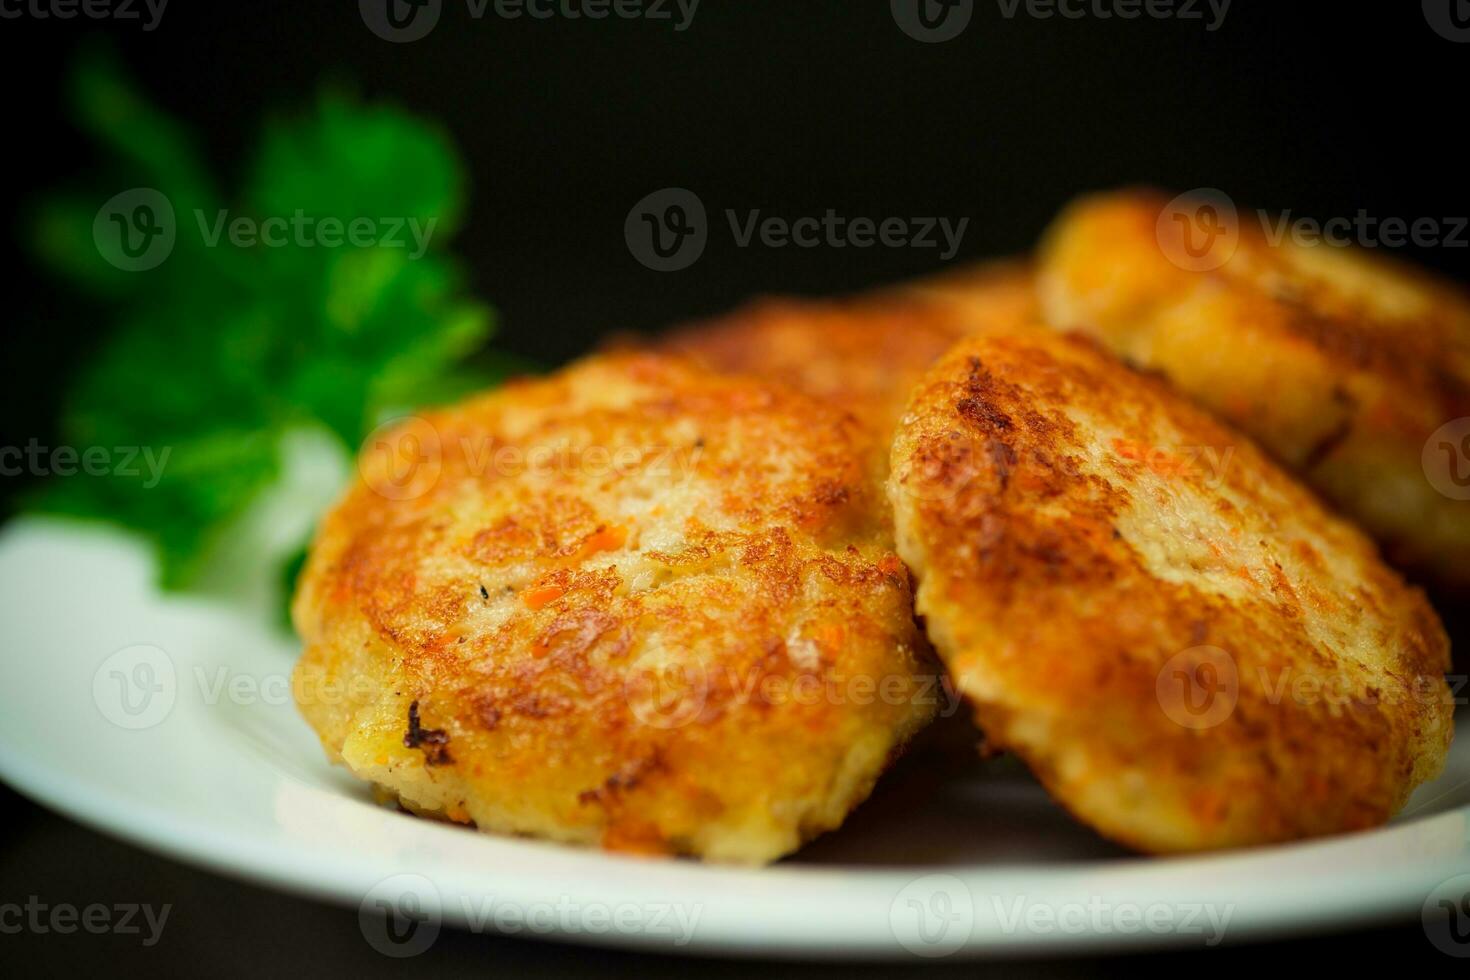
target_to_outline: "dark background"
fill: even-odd
[[[676,34],[670,22],[470,19],[463,1],[447,0],[439,26],[423,41],[391,45],[368,32],[352,0],[240,3],[172,2],[151,34],[135,22],[0,18],[0,90],[5,96],[2,265],[8,303],[0,446],[51,440],[64,377],[94,346],[96,313],[47,284],[19,243],[24,204],[35,191],[87,173],[94,149],[65,122],[61,81],[74,48],[91,35],[108,39],[155,100],[199,131],[222,175],[234,175],[266,109],[304,104],[328,76],[443,121],[469,162],[472,208],[455,248],[471,270],[474,289],[501,311],[497,346],[551,365],[580,353],[611,329],[647,329],[725,309],[754,292],[834,293],[936,270],[936,250],[736,247],[721,223],[724,208],[786,216],[969,217],[960,260],[1025,251],[1058,207],[1080,191],[1133,183],[1226,189],[1240,204],[1318,217],[1445,218],[1470,213],[1464,182],[1463,124],[1470,49],[1432,31],[1419,4],[1236,0],[1217,33],[1198,21],[1005,18],[995,0],[977,0],[969,29],[947,44],[921,44],[899,31],[884,0],[703,0],[689,30]],[[173,976],[211,968],[240,974],[287,966],[366,973],[389,968],[359,940],[355,914],[231,884],[113,844],[7,795],[2,805],[16,822],[0,846],[0,900],[174,901],[179,911],[159,947],[143,953],[111,937],[0,937],[0,960],[24,959],[41,972],[123,966]],[[704,200],[715,224],[703,259],[677,274],[647,271],[626,250],[622,222],[635,201],[664,186],[690,187]],[[413,968],[493,972],[689,970],[689,964],[451,934]],[[1428,966],[1449,967],[1411,921],[1401,929],[1310,942],[1293,951],[1320,961],[1387,949]],[[1404,249],[1401,254],[1462,280],[1470,279],[1470,249]],[[1288,953],[1275,947],[1214,954],[1221,965],[1239,967]],[[1147,963],[1172,970],[1191,965],[1171,958]]]

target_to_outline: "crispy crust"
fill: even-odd
[[[545,380],[522,382],[405,424],[364,446],[360,479],[325,521],[313,548],[294,612],[306,649],[295,676],[298,703],[332,757],[418,811],[497,830],[623,850],[691,854],[734,863],[771,861],[839,822],[864,798],[891,755],[934,713],[936,664],[914,625],[907,574],[893,552],[886,502],[851,418],[785,389],[715,376],[669,357],[628,353],[589,359]]]
[[[1423,457],[1426,441],[1443,424],[1470,415],[1470,300],[1458,288],[1356,249],[1271,242],[1261,222],[1245,215],[1229,224],[1237,233],[1218,236],[1197,266],[1184,248],[1185,225],[1159,219],[1170,203],[1160,194],[1127,192],[1083,199],[1058,218],[1040,251],[1039,288],[1047,318],[1057,327],[1084,331],[1136,366],[1162,372],[1180,389],[1250,435],[1378,539],[1390,561],[1451,594],[1470,590],[1470,503],[1441,494],[1425,476]]]
[[[1413,787],[1441,770],[1451,735],[1447,638],[1425,598],[1381,564],[1367,538],[1330,513],[1247,441],[1151,378],[1137,375],[1085,340],[1038,329],[972,337],[944,357],[918,386],[894,444],[891,482],[900,553],[918,578],[917,602],[931,638],[990,740],[1023,756],[1057,798],[1103,834],[1142,850],[1179,851],[1246,845],[1357,829],[1382,823],[1400,808]]]
[[[661,348],[687,355],[716,370],[753,375],[778,381],[852,411],[886,449],[911,389],[925,369],[961,337],[994,326],[1034,320],[1037,308],[1032,270],[1026,261],[1005,261],[972,266],[881,292],[837,300],[809,300],[775,297],[759,299],[721,318],[680,328],[658,342]]]

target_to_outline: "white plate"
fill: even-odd
[[[613,856],[530,841],[487,836],[376,806],[362,785],[325,762],[316,740],[290,705],[286,680],[297,650],[290,638],[227,604],[159,596],[144,551],[127,537],[97,529],[27,519],[0,533],[0,600],[8,646],[0,666],[0,775],[22,792],[100,830],[217,871],[371,910],[361,918],[365,939],[393,956],[412,953],[431,943],[441,924],[602,944],[637,945],[684,952],[843,957],[1033,952],[1230,942],[1425,914],[1431,940],[1454,943],[1433,910],[1470,872],[1470,754],[1462,744],[1444,778],[1418,792],[1405,814],[1386,829],[1304,844],[1197,858],[1147,859],[1120,852],[1071,822],[1015,764],[991,763],[945,779],[933,774],[942,755],[918,753],[843,828],[780,865],[755,871]],[[404,913],[392,923],[371,911],[385,906]]]

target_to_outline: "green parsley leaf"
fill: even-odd
[[[420,405],[449,401],[521,367],[482,352],[492,328],[492,310],[468,295],[460,268],[444,249],[463,216],[466,181],[456,150],[440,129],[395,107],[363,104],[340,91],[325,92],[310,110],[268,120],[233,206],[226,203],[187,130],[148,103],[110,58],[95,54],[78,65],[71,90],[77,122],[100,143],[108,164],[95,192],[71,189],[39,202],[33,224],[32,250],[59,276],[92,298],[113,318],[108,338],[68,391],[61,426],[68,446],[139,449],[127,471],[52,479],[31,503],[38,510],[120,523],[146,535],[157,548],[164,586],[184,589],[197,580],[211,545],[279,475],[281,437],[301,425],[323,426],[353,452],[375,424]],[[92,232],[98,206],[119,189],[151,187],[167,197],[175,215],[176,245],[160,265],[138,273],[115,268]],[[256,239],[232,238],[232,224],[242,217],[263,232]],[[268,242],[263,233],[269,222],[280,233]]]

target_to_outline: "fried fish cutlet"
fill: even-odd
[[[1028,256],[984,261],[958,265],[931,276],[909,281],[874,295],[910,296],[947,309],[956,319],[963,333],[973,333],[989,324],[1014,324],[1020,322],[1033,322],[1039,317],[1040,305],[1036,290],[1034,262]]]
[[[871,455],[859,450],[856,423],[842,413],[783,388],[710,374],[682,361],[647,353],[590,358],[544,380],[521,382],[404,424],[364,447],[358,482],[325,520],[311,553],[293,613],[306,647],[294,678],[297,701],[331,757],[419,812],[506,832],[621,850],[685,854],[742,864],[772,861],[840,822],[867,795],[889,758],[936,710],[938,665],[914,626],[907,574],[891,548],[891,521]]]
[[[690,356],[716,370],[776,380],[853,412],[886,448],[909,393],[925,369],[962,336],[996,325],[1034,319],[1036,306],[1031,268],[1023,261],[987,263],[875,293],[834,300],[763,298],[716,320],[684,327],[661,339],[659,347]]]
[[[1251,444],[1153,378],[1138,375],[1086,340],[1038,329],[972,337],[944,357],[918,386],[894,443],[890,486],[900,553],[917,577],[917,605],[931,639],[990,742],[1019,753],[1061,803],[1106,836],[1145,851],[1187,851],[1271,842],[1375,826],[1393,816],[1416,785],[1441,771],[1452,731],[1447,638],[1425,598],[1380,562],[1369,539],[1334,515]]]
[[[1161,194],[1126,192],[1083,199],[1057,219],[1040,252],[1038,277],[1044,312],[1054,326],[1087,332],[1130,363],[1165,374],[1178,388],[1254,438],[1379,541],[1388,560],[1447,594],[1470,590],[1470,504],[1456,491],[1447,494],[1427,479],[1426,445],[1441,427],[1470,415],[1470,301],[1462,291],[1402,265],[1350,248],[1295,243],[1289,236],[1274,244],[1261,220],[1169,203]]]

